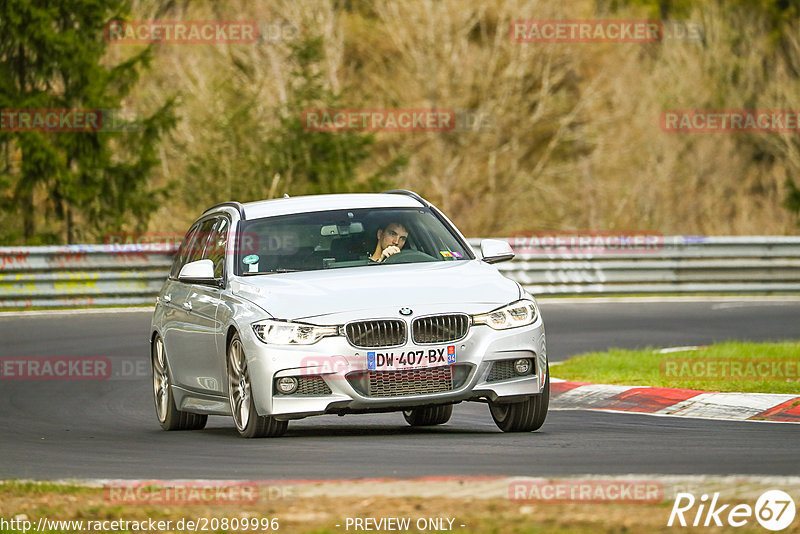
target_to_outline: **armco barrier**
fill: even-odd
[[[513,261],[496,264],[506,276],[516,280],[534,295],[671,294],[712,293],[800,293],[800,237],[764,236],[711,237],[701,236],[666,236],[659,239],[659,249],[639,252],[621,252],[613,249],[600,254],[576,254],[518,253]],[[474,249],[479,250],[480,239],[469,239]]]
[[[663,247],[643,253],[613,251],[601,254],[530,253],[522,251],[510,262],[496,264],[505,275],[520,282],[527,290],[536,295],[664,294],[717,293],[800,293],[800,237],[716,237],[672,236],[663,238]],[[0,308],[9,308],[123,305],[151,305],[169,269],[174,250],[143,245],[73,245],[44,247],[0,247]],[[469,239],[478,254],[480,239]]]
[[[68,246],[26,247],[0,247],[0,308],[95,306],[116,305],[151,305],[170,268],[174,248],[143,245],[72,245]]]

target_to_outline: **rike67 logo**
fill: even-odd
[[[734,505],[728,504],[719,504],[719,493],[715,491],[709,502],[709,496],[705,493],[698,499],[691,493],[678,492],[666,526],[720,527],[724,526],[735,527],[741,527],[752,523],[753,518],[764,528],[775,532],[783,530],[790,526],[795,517],[796,509],[793,499],[786,493],[780,490],[768,490],[758,497],[754,507],[743,503]]]

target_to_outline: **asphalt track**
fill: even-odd
[[[201,479],[307,479],[457,475],[500,475],[547,476],[585,474],[714,474],[799,475],[800,463],[797,459],[800,425],[717,421],[578,411],[551,411],[542,430],[528,434],[503,434],[495,427],[485,405],[470,403],[457,404],[452,420],[442,427],[419,429],[407,427],[400,414],[315,417],[290,423],[289,431],[282,439],[240,440],[229,418],[211,416],[206,430],[194,432],[162,432],[155,419],[150,381],[146,372],[149,313],[0,317],[0,356],[98,356],[135,365],[126,378],[101,381],[0,381],[0,478]],[[728,339],[751,340],[800,339],[800,301],[682,302],[653,303],[543,302],[542,307],[547,329],[549,356],[555,362],[580,352],[616,347],[671,346],[705,344]]]

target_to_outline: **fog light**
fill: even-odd
[[[519,359],[514,362],[514,366],[515,370],[518,375],[526,375],[530,373],[531,367],[531,359]]]
[[[276,383],[279,392],[283,394],[288,395],[293,394],[297,390],[298,386],[298,380],[293,377],[284,377],[278,379]]]

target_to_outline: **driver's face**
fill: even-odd
[[[399,249],[403,247],[408,237],[408,233],[402,225],[395,223],[391,223],[383,230],[378,230],[378,237],[380,244],[381,251],[389,246],[397,246]]]

